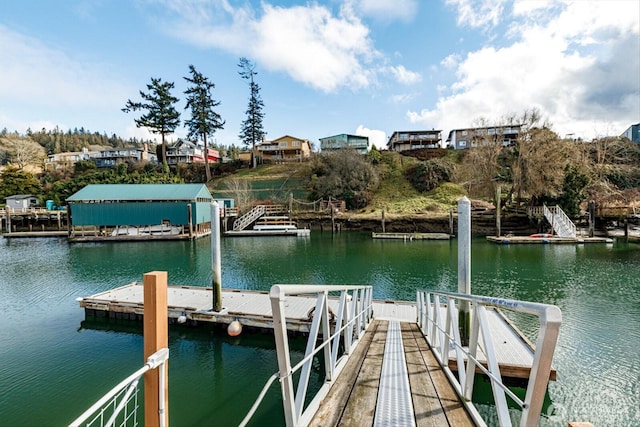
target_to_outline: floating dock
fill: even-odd
[[[491,242],[498,244],[575,244],[598,243],[613,243],[613,239],[604,237],[579,237],[575,238],[553,237],[542,237],[520,236],[502,236],[498,237],[494,236],[487,236],[486,239]]]
[[[168,286],[167,294],[169,323],[176,323],[183,321],[194,326],[201,322],[226,325],[236,320],[246,327],[269,330],[273,328],[271,306],[268,292],[222,288],[223,309],[218,312],[212,310],[213,302],[212,287],[178,286]],[[502,343],[496,346],[496,352],[502,374],[505,378],[520,379],[527,379],[533,362],[533,349],[527,339],[497,310],[487,310],[494,343]],[[136,320],[141,321],[144,309],[143,300],[143,287],[141,283],[133,282],[126,285],[90,296],[77,298],[80,307],[84,309],[86,318],[106,318]],[[291,331],[305,333],[309,332],[317,297],[296,296],[287,298],[286,304],[287,318],[287,328]],[[373,300],[374,319],[379,320],[415,323],[417,315],[416,303],[409,301]],[[329,300],[330,313],[334,313],[338,306],[338,298]],[[455,352],[451,350],[449,365],[455,371]],[[552,370],[550,379],[555,381],[556,371]],[[481,362],[486,362],[480,357]]]
[[[371,234],[373,239],[384,239],[407,240],[448,240],[452,237],[448,234],[442,233],[392,233],[394,232],[377,233],[375,232]]]
[[[3,233],[1,237],[8,238],[27,238],[50,237],[68,237],[68,231],[31,231],[29,232],[19,232]]]
[[[262,229],[260,230],[250,230],[228,231],[224,233],[225,236],[234,237],[244,237],[267,236],[284,236],[305,237],[310,236],[310,229],[291,229],[269,230]]]

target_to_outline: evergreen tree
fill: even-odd
[[[249,80],[250,84],[250,96],[247,111],[246,109],[247,118],[242,122],[239,137],[246,147],[252,146],[252,166],[254,169],[257,165],[255,153],[255,147],[256,143],[262,140],[265,134],[263,127],[264,112],[263,111],[264,104],[261,98],[259,85],[254,80],[254,76],[258,74],[255,70],[255,64],[250,61],[245,57],[241,57],[238,65],[240,68],[239,74],[244,79]]]
[[[212,97],[211,91],[215,88],[215,84],[211,82],[191,65],[188,67],[192,77],[184,77],[184,79],[192,85],[185,92],[187,102],[184,109],[191,109],[191,119],[185,121],[188,131],[188,138],[193,139],[202,138],[204,144],[206,177],[207,183],[211,178],[211,172],[209,168],[207,136],[213,136],[217,129],[222,129],[225,123],[219,114],[214,111],[214,107],[220,106],[220,101],[215,101]]]
[[[170,91],[174,88],[174,82],[164,82],[159,78],[151,77],[151,84],[147,84],[148,93],[141,91],[139,93],[144,102],[135,102],[128,100],[125,107],[121,110],[126,113],[133,111],[142,110],[147,112],[139,118],[134,120],[137,127],[146,127],[153,133],[161,135],[162,149],[162,161],[164,173],[168,172],[168,166],[166,160],[166,141],[165,136],[174,132],[177,127],[180,123],[180,113],[176,110],[175,105],[179,99],[171,95]]]

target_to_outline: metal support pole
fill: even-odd
[[[471,227],[470,200],[465,195],[458,201],[458,292],[471,295],[471,284],[470,280],[471,272]],[[461,300],[459,310],[459,324],[461,340],[464,345],[468,345],[470,326],[470,308],[469,303]]]
[[[220,220],[219,205],[217,201],[211,202],[211,242],[212,264],[212,289],[213,299],[212,303],[213,311],[218,312],[222,310],[221,257],[220,228]]]
[[[148,357],[163,348],[168,348],[168,337],[167,272],[155,271],[143,275],[144,298],[143,321],[144,347],[144,360],[147,361]],[[161,367],[147,371],[144,375],[145,426],[157,426],[161,425],[168,426],[168,383],[167,379],[168,361]],[[161,406],[159,396],[163,396],[164,402]],[[164,389],[160,389],[162,381]],[[160,368],[164,371],[161,376]],[[160,380],[163,375],[165,380]]]

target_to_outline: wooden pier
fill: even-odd
[[[374,320],[363,337],[361,342],[325,398],[311,421],[310,426],[372,426],[379,423],[384,425],[447,426],[475,426],[474,422],[433,355],[416,323]],[[395,354],[406,361],[405,370],[383,370],[383,364],[394,356],[391,342],[394,338],[394,322],[396,323],[395,338],[401,338],[401,354]]]
[[[193,325],[201,323],[216,324],[225,326],[238,319],[244,327],[269,330],[274,328],[268,292],[222,288],[223,309],[218,312],[212,310],[212,287],[178,286],[168,286],[168,317],[170,323],[184,322]],[[489,310],[488,314],[493,341],[501,344],[495,348],[501,371],[504,377],[519,380],[528,378],[533,361],[533,349],[527,339],[497,310]],[[141,321],[144,308],[142,283],[133,282],[126,285],[90,296],[78,298],[79,306],[84,309],[86,318],[108,318],[134,320]],[[309,332],[315,305],[315,297],[293,296],[287,299],[287,328],[291,331],[305,333]],[[416,303],[411,301],[373,300],[374,319],[379,320],[415,323],[417,315]],[[329,309],[333,316],[337,310],[338,298],[329,300]],[[457,369],[454,350],[449,355],[449,367],[453,370]],[[555,380],[556,372],[553,368],[549,379]],[[486,362],[481,355],[479,359],[486,367]]]

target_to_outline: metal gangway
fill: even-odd
[[[431,353],[437,362],[437,368],[445,374],[458,399],[456,405],[464,407],[464,413],[449,411],[452,401],[441,398],[447,393],[436,390],[435,401],[429,403],[433,414],[440,414],[448,424],[487,425],[471,401],[476,371],[490,378],[498,421],[501,426],[511,426],[518,414],[510,412],[507,399],[521,408],[519,426],[538,425],[561,321],[560,309],[552,305],[456,293],[421,290],[417,292],[417,318],[415,322],[401,322],[388,318],[382,322],[384,356],[380,358],[380,348],[370,351],[374,338],[367,339],[372,324],[380,325],[372,310],[371,287],[306,285],[273,285],[270,293],[279,370],[267,382],[260,396],[241,425],[247,424],[269,388],[276,380],[280,381],[286,426],[336,425],[343,421],[343,417],[356,417],[362,425],[419,425],[425,420],[407,384],[419,375],[432,375],[433,366],[427,366],[422,373],[410,372],[405,357],[411,357],[403,347],[405,333],[410,330],[419,331],[418,347],[421,340],[425,343],[424,357]],[[521,399],[504,384],[488,315],[489,310],[507,310],[538,317],[539,329],[525,397]],[[304,357],[295,367],[291,364],[286,326],[286,297],[310,294],[316,295],[316,305]],[[366,368],[368,353],[381,361],[379,378],[367,378],[362,381],[373,397],[374,406],[368,411],[363,405],[349,406],[349,400],[364,393],[356,391],[359,375],[370,375],[371,370]],[[312,398],[308,399],[309,377],[314,361],[323,360],[324,382]],[[469,344],[462,342],[458,318],[469,309]],[[361,366],[354,371],[347,367],[351,358],[361,359],[354,364]],[[450,369],[450,356],[457,361],[457,374]],[[339,304],[331,309],[331,293]],[[352,383],[345,392],[344,381]],[[370,423],[363,419],[369,411]]]

